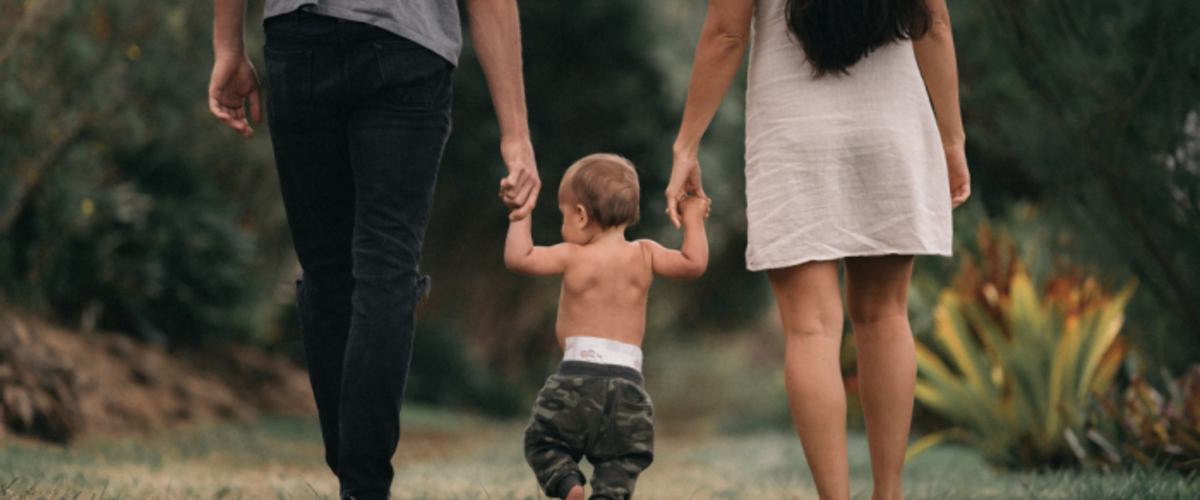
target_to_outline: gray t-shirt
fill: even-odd
[[[310,4],[310,11],[317,14],[369,24],[396,34],[424,46],[456,66],[462,44],[460,21],[456,0],[266,0],[264,19],[288,13]]]

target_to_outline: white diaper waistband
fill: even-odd
[[[599,364],[605,364],[625,366],[641,371],[643,357],[642,350],[636,346],[608,339],[582,336],[567,337],[564,353],[564,361],[580,361]]]

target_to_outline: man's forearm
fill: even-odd
[[[468,21],[474,42],[474,48],[485,75],[498,118],[502,136],[506,140],[527,139],[529,135],[524,91],[519,20],[516,0],[467,0]]]
[[[244,41],[245,5],[247,0],[215,0],[214,5],[215,13],[214,17],[213,38],[214,53],[218,55],[228,54],[241,55],[245,50]]]

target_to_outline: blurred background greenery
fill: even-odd
[[[1190,0],[1127,2],[1116,0],[949,0],[956,37],[974,197],[955,213],[955,259],[918,258],[910,302],[914,331],[927,350],[916,426],[932,440],[957,439],[979,445],[993,464],[1016,468],[1075,463],[1103,466],[1138,461],[1187,463],[1200,457],[1200,385],[1181,376],[1200,358],[1200,34],[1200,3]],[[0,299],[5,304],[84,331],[112,329],[173,350],[233,341],[255,344],[301,360],[292,282],[298,271],[282,211],[265,122],[251,141],[237,136],[209,115],[205,95],[211,63],[211,4],[116,0],[27,0],[0,2]],[[514,276],[501,264],[506,211],[493,194],[504,169],[498,153],[498,130],[481,70],[468,42],[455,75],[454,131],[446,150],[422,267],[435,281],[419,310],[417,344],[408,395],[412,400],[503,417],[522,414],[557,359],[553,330],[558,281]],[[520,2],[530,125],[544,188],[535,217],[535,241],[558,242],[559,219],[553,201],[563,170],[577,158],[596,151],[620,152],[640,168],[644,217],[628,234],[678,245],[682,236],[661,214],[674,137],[706,4],[686,0],[575,2],[529,0]],[[663,417],[714,417],[731,430],[789,423],[781,376],[783,338],[765,276],[744,271],[743,76],[736,81],[700,151],[706,191],[715,201],[709,224],[710,271],[693,283],[659,282],[652,288],[646,345],[648,379]],[[979,398],[982,415],[959,415],[935,404],[937,390]],[[250,57],[262,69],[261,1],[251,0],[247,36]],[[1028,309],[1014,310],[1011,284],[1016,274],[1029,277]],[[1079,326],[1079,321],[1110,310],[1119,334]],[[853,336],[848,324],[844,376],[854,394]],[[1006,362],[1006,355],[1024,350],[1046,354],[1036,361]],[[1084,349],[1072,343],[1059,355],[1043,351],[1093,337],[1108,339]],[[981,437],[1000,425],[1011,439],[994,442]],[[1134,415],[1148,426],[1118,424]]]

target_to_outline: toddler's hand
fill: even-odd
[[[517,202],[516,198],[518,195],[518,186],[508,178],[503,178],[500,182],[500,189],[499,196],[503,202],[510,210],[510,215],[509,219],[514,222],[522,219],[527,215],[523,215],[518,211],[523,205]]]
[[[684,218],[688,219],[700,214],[705,218],[709,218],[711,203],[711,199],[705,197],[693,196],[685,196],[680,199],[679,204],[680,211]]]

